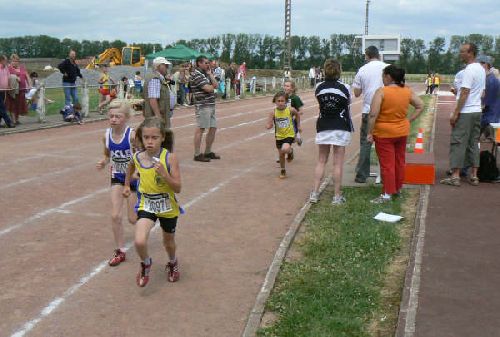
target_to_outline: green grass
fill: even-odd
[[[381,210],[392,214],[401,214],[401,205],[405,197],[383,205],[374,205],[368,201],[380,194],[380,187],[367,187],[365,188],[344,188],[344,194],[348,201],[346,205],[339,207],[330,206],[331,193],[326,193],[319,204],[311,208],[304,221],[306,233],[296,245],[303,257],[299,260],[284,263],[273,292],[267,303],[267,310],[276,314],[278,319],[274,325],[259,330],[258,336],[303,337],[351,336],[356,337],[369,336],[368,327],[372,318],[382,305],[381,290],[384,286],[385,270],[401,247],[399,229],[405,221],[395,224],[379,222],[372,218]]]
[[[433,116],[429,109],[430,105],[433,101],[434,97],[431,95],[423,95],[419,97],[424,101],[424,109],[420,115],[415,121],[410,124],[410,133],[407,140],[407,144],[410,146],[407,148],[407,152],[413,152],[415,143],[419,128],[424,128],[424,148],[426,148],[430,138],[429,136],[432,129],[433,119],[432,121]],[[414,112],[413,106],[410,106],[410,109],[407,115],[411,116]]]
[[[62,88],[50,88],[46,90],[46,98],[53,100],[55,102],[46,105],[46,115],[50,115],[59,114],[59,112],[64,106],[65,99],[64,98],[64,93]],[[89,88],[89,107],[90,111],[97,111],[99,100],[99,94],[96,88]],[[81,102],[82,97],[83,97],[81,89],[79,87],[78,92],[78,97]],[[30,116],[35,116],[36,112],[30,110]]]

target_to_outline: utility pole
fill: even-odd
[[[364,34],[367,35],[368,35],[369,31],[368,32],[369,15],[369,8],[370,0],[367,0],[366,3],[365,20],[365,30]]]
[[[285,0],[285,25],[284,48],[284,69],[291,69],[291,0]]]

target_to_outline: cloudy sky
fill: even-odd
[[[168,44],[180,39],[204,38],[226,33],[254,33],[282,36],[284,31],[284,0],[217,0],[205,1],[183,0],[124,0],[116,1],[94,0],[76,1],[54,0],[0,0],[2,26],[0,30],[0,37],[7,37],[44,34],[62,39],[66,37],[79,40],[113,40],[118,39],[128,42],[139,42]],[[500,35],[500,0],[494,0],[391,0],[371,0],[370,11],[370,34],[400,34],[404,37],[422,38],[428,41],[437,36],[463,35],[474,33]],[[327,37],[333,33],[362,33],[364,29],[365,0],[338,1],[328,0],[292,0],[292,35],[298,35]]]

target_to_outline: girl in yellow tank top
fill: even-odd
[[[266,126],[268,129],[275,128],[276,145],[279,155],[279,159],[281,171],[279,176],[281,179],[286,178],[285,157],[287,154],[287,159],[290,163],[293,159],[293,150],[291,146],[295,139],[295,132],[292,118],[295,117],[298,131],[301,132],[300,119],[300,114],[293,107],[287,107],[288,98],[285,92],[278,92],[274,97],[272,102],[276,104],[276,108],[269,114]]]
[[[139,172],[140,179],[138,189],[138,201],[136,207],[138,220],[136,224],[135,239],[136,250],[142,261],[140,270],[136,279],[137,285],[143,287],[148,283],[152,260],[148,254],[147,243],[151,229],[155,226],[156,220],[159,220],[163,233],[163,242],[169,258],[166,268],[168,281],[175,282],[179,279],[178,261],[175,254],[176,252],[175,233],[178,215],[182,212],[174,194],[181,192],[181,179],[179,165],[176,155],[172,153],[173,141],[173,132],[166,129],[164,121],[156,117],[146,118],[136,131],[136,137],[143,150],[134,154],[125,179],[124,196],[128,197],[130,193],[129,182],[135,170]]]

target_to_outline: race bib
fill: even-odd
[[[129,160],[125,158],[114,158],[111,164],[112,168],[112,173],[121,173],[125,174],[126,173],[128,168]]]
[[[144,209],[146,212],[158,214],[156,213],[162,213],[171,212],[172,208],[169,196],[169,194],[143,194],[144,198]]]
[[[290,124],[288,118],[276,118],[276,124],[278,128],[288,128]]]

